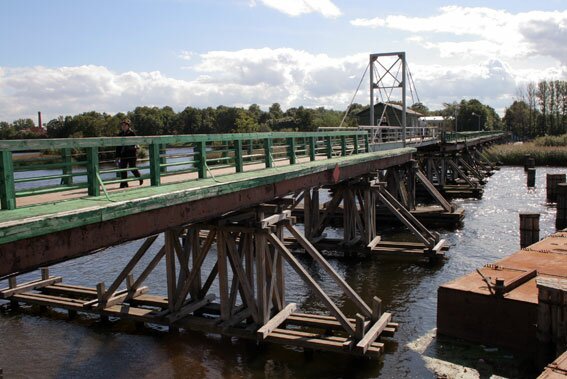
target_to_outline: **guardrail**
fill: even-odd
[[[369,152],[368,132],[351,130],[325,133],[261,133],[239,134],[120,137],[61,139],[13,140],[0,141],[0,205],[2,210],[16,209],[16,198],[21,197],[86,188],[89,196],[100,196],[100,190],[106,191],[106,186],[110,184],[149,179],[152,186],[160,186],[162,177],[187,173],[197,173],[196,179],[208,178],[212,169],[226,168],[231,173],[244,172],[246,166],[253,165],[269,168],[274,166],[276,162],[286,160],[292,165],[306,160],[315,161],[319,155],[327,158]],[[114,163],[116,147],[138,145],[148,156],[139,156],[137,167],[122,169],[116,167]],[[141,171],[142,177],[120,178],[120,173],[135,169]]]
[[[369,133],[369,139],[370,143],[381,143],[398,142],[403,141],[403,128],[398,126],[359,126],[358,129],[366,131]],[[405,127],[405,137],[406,143],[411,143],[422,142],[428,140],[438,140],[438,127]]]
[[[441,141],[445,143],[458,142],[465,142],[465,143],[469,140],[486,137],[490,137],[503,136],[505,132],[495,131],[471,131],[467,132],[441,132]]]

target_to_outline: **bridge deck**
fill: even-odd
[[[32,245],[41,251],[58,251],[59,260],[91,251],[95,249],[153,234],[175,226],[219,216],[226,212],[256,205],[310,186],[329,184],[384,168],[409,162],[415,149],[403,148],[386,151],[360,154],[245,172],[175,183],[154,187],[143,187],[111,193],[108,198],[104,196],[80,198],[30,206],[0,212],[0,275],[43,264],[34,256]],[[30,252],[30,261],[20,255],[18,260],[9,258],[13,248]],[[67,230],[81,228],[79,233],[66,233]],[[20,241],[21,246],[13,246]]]

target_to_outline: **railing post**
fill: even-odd
[[[343,157],[347,155],[346,142],[346,136],[341,136],[341,156],[343,156]]]
[[[295,139],[292,137],[291,137],[287,139],[288,145],[288,155],[290,162],[290,164],[296,164],[296,154],[295,152],[296,148]]]
[[[61,154],[62,160],[64,165],[62,169],[62,174],[64,175],[61,180],[62,185],[73,185],[72,166],[72,150],[69,148],[65,148],[61,150]]]
[[[326,145],[326,150],[327,158],[332,158],[333,155],[332,142],[331,136],[327,136],[325,137]]]
[[[355,134],[353,137],[354,149],[354,154],[358,154],[359,152],[359,145],[358,140],[359,136]]]
[[[206,144],[204,141],[200,141],[196,143],[196,145],[197,153],[199,157],[198,164],[198,177],[202,179],[206,178],[207,176],[206,150]]]
[[[87,165],[87,172],[88,194],[90,196],[100,196],[100,187],[99,182],[97,177],[99,170],[99,160],[98,147],[86,147]]]
[[[365,151],[366,153],[370,152],[369,141],[369,137],[368,133],[364,135]]]
[[[160,158],[161,145],[158,143],[153,143],[149,145],[150,172],[150,181],[152,186],[159,186],[161,183],[161,156]]]
[[[160,159],[159,157],[160,167],[160,171],[161,173],[165,173],[167,172],[167,168],[166,163],[167,163],[166,150],[166,145],[164,144],[159,144],[159,151]]]
[[[12,151],[0,151],[0,204],[2,209],[7,210],[15,209],[16,207],[15,189],[14,178],[14,172],[12,158]]]
[[[315,161],[316,157],[316,140],[314,136],[310,136],[312,137],[309,137],[309,151],[310,161]]]
[[[241,140],[235,140],[234,142],[235,156],[235,168],[237,173],[243,172],[243,141]]]
[[[265,138],[264,141],[264,146],[265,160],[266,168],[269,168],[273,167],[272,146],[272,139],[270,138]]]

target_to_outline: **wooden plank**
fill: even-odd
[[[17,301],[27,303],[60,308],[82,311],[84,310],[82,303],[75,299],[69,299],[50,297],[46,297],[46,295],[38,294],[21,293],[19,294],[13,295],[13,299]]]
[[[352,300],[365,317],[371,317],[371,309],[348,284],[330,265],[327,261],[316,249],[310,242],[306,240],[294,226],[290,224],[285,224],[286,227],[309,254],[312,258],[316,260],[331,277],[339,286],[351,301]]]
[[[138,288],[132,292],[127,292],[123,294],[117,295],[111,297],[107,300],[100,304],[101,307],[107,307],[122,303],[123,303],[126,298],[131,299],[136,298],[136,297],[149,291],[148,287],[145,286],[143,287]]]
[[[367,246],[367,248],[372,249],[381,241],[381,236],[377,236],[372,239],[372,240]]]
[[[343,314],[334,303],[309,274],[280,240],[272,233],[266,233],[267,238],[275,247],[279,249],[282,254],[299,275],[315,292],[322,300],[331,313],[335,316],[349,335],[354,335],[354,330],[352,326]]]
[[[265,324],[260,328],[258,330],[256,334],[259,340],[264,340],[272,331],[280,326],[286,319],[289,315],[295,311],[297,307],[295,303],[289,303],[286,307],[273,317]]]
[[[146,239],[135,254],[120,273],[108,289],[103,298],[104,301],[107,301],[118,288],[127,276],[133,269],[156,239],[157,239],[158,235],[154,235]]]
[[[231,318],[231,309],[229,301],[228,267],[225,236],[226,232],[219,230],[217,233],[217,254],[218,258],[217,261],[219,284],[219,289],[221,310],[220,319],[225,321]]]
[[[426,176],[419,168],[416,172],[417,177],[427,190],[430,194],[441,206],[446,212],[452,212],[452,208],[451,205],[442,195],[429,180]]]
[[[311,333],[305,333],[298,331],[294,331],[279,329],[277,329],[269,335],[266,341],[279,343],[313,349],[344,353],[345,352],[343,346],[348,340],[344,338],[323,336]],[[383,350],[383,344],[373,344],[371,348],[368,349],[366,355],[376,358],[380,356]],[[351,352],[356,354],[356,351]]]
[[[370,345],[372,343],[378,338],[380,334],[387,326],[391,319],[392,315],[386,312],[385,311],[379,319],[368,331],[361,340],[357,343],[356,348],[363,353],[365,353]]]
[[[62,277],[53,277],[46,280],[37,280],[23,283],[13,288],[7,288],[0,290],[0,298],[7,298],[14,295],[47,286],[57,283],[62,281]]]
[[[283,212],[276,214],[272,215],[261,220],[259,224],[260,228],[264,229],[265,228],[272,225],[276,224],[281,221],[284,220],[289,219],[291,216],[291,210],[284,210]]]
[[[255,322],[259,322],[259,318],[257,306],[251,287],[253,286],[248,280],[248,278],[242,266],[241,258],[239,257],[237,252],[234,247],[236,243],[234,239],[231,235],[227,233],[226,235],[227,249],[232,264],[233,270],[233,275],[238,278],[242,292],[244,300],[247,306],[250,310]]]
[[[216,298],[216,294],[208,294],[202,299],[188,303],[183,306],[179,310],[172,314],[170,314],[166,317],[169,322],[173,323],[185,317],[212,302]]]
[[[171,312],[173,312],[175,308],[175,296],[177,291],[176,286],[176,273],[175,250],[175,239],[177,239],[177,235],[173,230],[165,231],[165,255],[166,267],[167,289],[168,300],[169,304],[168,307]]]

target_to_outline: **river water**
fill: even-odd
[[[55,310],[40,313],[37,309],[24,307],[19,311],[12,311],[6,303],[0,305],[0,365],[5,378],[67,378],[71,377],[98,378],[161,377],[196,378],[434,378],[437,374],[478,376],[476,369],[484,376],[492,374],[507,377],[530,377],[525,361],[508,352],[491,347],[474,345],[448,338],[435,338],[437,289],[440,285],[519,250],[519,211],[541,212],[540,233],[541,238],[554,232],[555,208],[545,204],[545,174],[566,172],[560,169],[538,167],[535,189],[527,189],[523,168],[505,167],[489,179],[482,200],[455,200],[466,209],[465,223],[454,230],[438,230],[451,246],[444,264],[433,266],[424,264],[386,263],[370,257],[354,259],[329,258],[330,263],[367,302],[375,295],[382,299],[383,310],[394,313],[394,321],[401,323],[399,330],[386,344],[386,355],[379,361],[362,360],[330,353],[318,352],[308,355],[294,349],[277,345],[259,346],[252,342],[192,332],[173,334],[156,327],[137,330],[128,322],[100,323],[97,318],[81,315],[70,322],[65,313]],[[64,283],[92,286],[103,279],[108,285],[124,266],[141,242],[136,241],[85,257],[53,266],[50,274],[63,276]],[[322,304],[288,267],[286,274],[286,294],[288,302],[296,302],[300,308],[312,310],[324,308]],[[153,294],[165,293],[163,266],[159,268],[145,281]],[[324,280],[322,286],[341,307],[345,300],[336,287]],[[306,258],[300,258],[313,277],[325,279],[325,274]],[[30,280],[39,277],[37,271],[18,280]],[[464,365],[456,370],[443,361]],[[205,262],[206,268],[214,264],[211,259]],[[0,282],[0,287],[7,287],[7,282]]]

